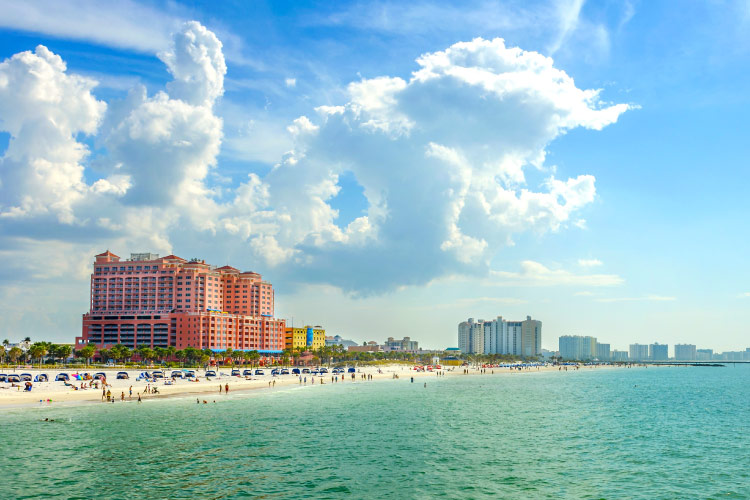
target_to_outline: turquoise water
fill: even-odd
[[[194,397],[123,404],[0,410],[4,431],[0,446],[2,498],[491,498],[750,498],[750,365],[720,368],[583,369],[577,372],[460,376],[409,383],[409,379],[350,383],[216,396],[217,404],[197,405]]]

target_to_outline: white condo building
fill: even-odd
[[[541,354],[541,344],[542,322],[537,320],[533,320],[529,315],[525,321],[508,321],[499,316],[491,321],[478,320],[474,321],[473,317],[458,325],[458,345],[462,352],[474,354],[509,354],[523,356],[535,356]]]

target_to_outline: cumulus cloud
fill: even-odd
[[[596,193],[594,176],[584,174],[562,180],[550,175],[540,186],[527,185],[525,169],[543,170],[547,144],[568,130],[579,127],[598,130],[616,121],[629,105],[607,105],[600,100],[598,90],[580,90],[568,75],[555,67],[551,58],[508,46],[500,39],[456,43],[444,51],[421,55],[410,79],[385,76],[354,82],[348,86],[349,101],[342,105],[316,108],[318,115],[299,117],[288,129],[295,137],[294,149],[263,179],[273,201],[273,217],[286,217],[291,221],[262,236],[289,251],[284,262],[309,280],[324,280],[351,290],[384,290],[398,285],[423,283],[450,272],[487,272],[489,260],[518,233],[556,231],[574,222],[570,216],[593,201]],[[368,206],[366,214],[345,226],[339,225],[330,201],[337,195],[337,175],[349,171],[363,188]],[[362,277],[363,262],[379,271],[374,276]]]
[[[344,103],[319,107],[287,125],[291,148],[265,175],[250,173],[236,185],[212,186],[209,179],[223,176],[218,160],[223,123],[214,108],[222,94],[226,67],[219,39],[199,24],[191,21],[175,34],[170,48],[158,55],[174,78],[165,89],[150,96],[143,87],[135,87],[125,99],[104,104],[90,94],[95,82],[68,73],[61,59],[41,46],[35,53],[21,53],[0,65],[0,126],[11,133],[11,143],[2,162],[2,215],[28,224],[45,215],[56,215],[55,238],[71,241],[87,240],[83,253],[95,246],[169,252],[186,244],[195,250],[205,249],[208,260],[231,253],[242,256],[236,265],[275,266],[279,278],[328,284],[356,293],[378,293],[455,274],[489,275],[491,259],[519,233],[559,231],[580,221],[576,215],[596,198],[595,178],[585,174],[557,179],[545,165],[546,147],[564,132],[579,127],[597,130],[615,122],[629,106],[603,104],[597,90],[582,90],[546,56],[506,46],[502,39],[460,42],[442,51],[420,55],[411,77],[383,76],[350,83]],[[541,284],[612,285],[623,281],[615,275],[577,275],[528,261],[519,273],[494,273],[492,278]],[[343,223],[335,204],[343,189],[339,179],[344,173],[361,186],[366,210]],[[89,150],[76,139],[81,134],[94,134],[97,147],[96,174],[84,163]],[[547,178],[530,183],[529,169]],[[209,242],[220,237],[224,251]]]
[[[9,146],[0,162],[0,217],[11,217],[51,215],[63,223],[74,222],[73,205],[87,194],[88,188],[84,180],[84,160],[88,155],[88,148],[75,137],[79,134],[91,134],[95,132],[107,105],[93,96],[90,90],[96,85],[93,80],[67,73],[65,62],[41,44],[34,52],[28,51],[17,54],[0,64],[0,129],[10,134]]]

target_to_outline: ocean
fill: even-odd
[[[264,499],[301,498],[593,498],[750,498],[750,365],[722,367],[625,368],[515,374],[505,373],[418,379],[411,383],[406,373],[398,380],[346,383],[199,396],[210,404],[196,404],[195,397],[146,400],[147,402],[1,409],[3,436],[0,442],[0,497],[7,499],[260,498]]]

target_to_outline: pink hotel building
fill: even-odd
[[[234,350],[256,350],[270,356],[280,353],[284,348],[285,320],[274,318],[274,291],[271,284],[262,280],[259,274],[252,272],[242,272],[230,266],[216,267],[195,259],[189,261],[173,255],[162,257],[149,253],[131,254],[130,259],[123,261],[116,255],[108,251],[96,256],[91,277],[90,311],[83,315],[82,336],[76,338],[76,347],[80,348],[90,343],[106,349],[118,343],[131,348],[142,346],[209,349],[220,351],[230,348]]]

